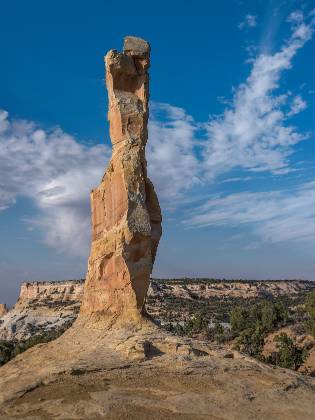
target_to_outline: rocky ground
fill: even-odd
[[[52,342],[38,345],[17,356],[0,368],[0,419],[205,419],[311,419],[315,409],[315,379],[295,372],[262,363],[233,349],[233,343],[218,344],[212,341],[184,336],[179,337],[160,328],[147,319],[142,326],[125,326],[83,325],[79,318],[71,329]],[[156,323],[166,326],[173,318],[177,322],[184,322],[195,312],[205,307],[223,321],[230,307],[240,302],[250,304],[266,297],[280,299],[290,296],[297,305],[314,286],[310,282],[221,282],[188,280],[152,281],[147,300],[147,308]],[[29,325],[34,319],[37,333],[58,327],[65,319],[76,319],[84,285],[79,281],[59,283],[40,283],[26,284],[22,288],[19,300],[13,309],[3,316],[7,323],[0,325],[0,331],[14,331],[14,337],[28,337],[34,329]],[[275,351],[273,333],[267,337],[264,349],[266,355]],[[295,335],[296,340],[303,344],[309,338]],[[289,327],[284,327],[284,331],[290,336],[296,333]],[[307,359],[312,371],[313,351]]]
[[[163,328],[177,334],[199,336],[204,339],[218,341],[208,334],[209,327],[218,321],[225,327],[225,333],[219,337],[219,342],[225,341],[229,346],[231,339],[229,332],[230,311],[237,307],[247,307],[266,300],[283,303],[285,307],[289,308],[297,306],[305,301],[305,297],[315,286],[313,282],[297,281],[230,281],[203,279],[188,279],[164,280],[152,279],[147,296],[146,309],[155,322]],[[18,301],[15,306],[0,319],[0,364],[4,363],[11,358],[35,344],[49,341],[56,338],[72,325],[78,314],[80,307],[84,284],[83,280],[71,280],[60,282],[45,282],[23,283]],[[289,325],[284,328],[276,329],[266,339],[266,347],[270,351],[264,350],[262,354],[268,356],[275,350],[274,337],[281,332],[288,332],[300,348],[307,348],[309,353],[305,361],[300,367],[301,372],[308,374],[315,372],[315,339],[302,331],[296,331],[296,325]],[[196,318],[201,319],[206,328],[191,331],[189,327]]]
[[[103,330],[85,328],[82,335],[82,326],[77,325],[55,341],[29,350],[1,368],[0,394],[2,403],[0,411],[1,419],[174,419],[311,419],[315,409],[315,379],[302,376],[291,371],[267,366],[237,352],[219,348],[200,341],[175,337],[163,332],[148,322],[137,330],[130,327],[113,327],[104,334]]]

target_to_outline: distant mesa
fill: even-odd
[[[66,281],[22,283],[19,297],[17,302],[12,309],[0,316],[0,340],[25,340],[35,335],[39,335],[67,328],[74,322],[78,315],[83,297],[84,285],[84,280],[64,280]],[[275,298],[283,296],[295,296],[315,289],[315,283],[307,281],[253,281],[201,279],[187,279],[151,279],[146,301],[145,310],[159,323],[165,323],[160,313],[160,306],[162,302],[170,302],[174,299],[183,299],[189,301],[196,299],[200,300],[215,299],[246,299],[263,298],[267,296]]]
[[[69,327],[77,317],[81,304],[83,293],[84,280],[64,280],[66,281],[44,282],[26,282],[22,283],[18,300],[12,309],[0,315],[0,340],[6,340],[19,341],[28,339],[36,335],[41,335],[56,330]]]

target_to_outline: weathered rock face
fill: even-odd
[[[70,326],[76,318],[79,311],[83,293],[83,280],[70,280],[61,282],[44,282],[22,283],[19,297],[17,302],[12,309],[2,316],[0,322],[0,339],[18,341],[27,339],[35,335],[40,335],[55,330],[63,329]]]
[[[25,306],[29,301],[35,300],[40,304],[46,301],[55,302],[74,302],[82,300],[83,288],[84,280],[67,280],[62,282],[58,281],[54,281],[30,282],[25,282],[21,284],[20,295],[16,306],[21,305]]]
[[[125,37],[123,54],[112,49],[105,57],[106,71],[106,83],[108,91],[109,107],[110,134],[112,145],[112,157],[101,183],[91,194],[92,220],[92,242],[83,300],[80,315],[100,319],[105,318],[115,319],[138,320],[142,310],[149,285],[149,281],[161,233],[161,212],[154,188],[147,176],[147,165],[145,157],[145,147],[147,140],[149,81],[148,70],[150,62],[150,47],[146,41],[133,37]]]

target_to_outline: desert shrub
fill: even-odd
[[[231,340],[232,337],[231,332],[229,328],[224,328],[222,324],[217,320],[215,320],[214,325],[208,329],[207,336],[206,334],[207,339],[214,341],[218,343],[223,343]]]
[[[261,331],[268,332],[275,328],[286,324],[288,320],[288,312],[282,303],[275,303],[265,300],[260,303],[247,306],[237,306],[230,311],[230,320],[232,331],[237,335],[241,333],[242,331],[259,327]]]
[[[56,330],[53,330],[46,332],[42,334],[33,336],[26,340],[17,343],[14,347],[11,354],[11,358],[15,357],[17,355],[38,344],[45,343],[53,340],[59,337],[65,330],[66,329],[60,329]]]
[[[291,328],[292,328],[293,333],[297,335],[302,335],[306,333],[307,331],[307,329],[305,323],[301,322],[297,322],[293,324]]]
[[[213,330],[216,335],[220,335],[224,334],[224,328],[216,319],[214,325]]]
[[[191,317],[190,319],[185,325],[184,329],[186,334],[199,334],[204,333],[207,331],[208,327],[208,322],[207,317],[205,311],[200,311]]]
[[[73,321],[69,321],[60,328],[48,331],[41,334],[34,335],[26,340],[21,341],[17,342],[0,340],[0,366],[4,364],[19,354],[38,344],[45,343],[53,340],[57,338],[64,333],[64,331],[72,325]]]
[[[304,322],[307,318],[306,310],[305,309],[305,305],[298,305],[298,306],[294,308],[292,315],[293,321],[296,323],[300,323]]]
[[[232,331],[236,340],[236,345],[239,350],[257,358],[262,359],[262,355],[261,355],[267,333],[278,327],[285,325],[288,321],[288,313],[284,305],[280,302],[274,303],[268,300],[263,300],[263,301],[255,304],[244,306],[238,306],[232,309],[230,313],[230,320]]]
[[[265,330],[269,331],[276,327],[282,326],[287,323],[289,318],[287,310],[284,305],[280,302],[273,303],[269,301],[267,301],[262,304],[261,314],[261,318],[262,326]]]
[[[246,353],[251,356],[261,358],[261,354],[264,344],[265,335],[266,335],[264,330],[260,324],[254,326],[246,329],[242,331],[238,337],[236,342],[238,347],[241,351]]]
[[[180,335],[180,336],[184,335],[184,330],[183,326],[178,323],[177,323],[173,329],[173,331],[176,335]]]
[[[305,323],[306,328],[310,334],[312,334],[315,338],[315,291],[312,291],[312,292],[308,294],[307,299],[306,297],[305,308],[307,313],[308,319]]]
[[[241,306],[237,306],[231,310],[230,315],[230,322],[232,330],[235,334],[239,333],[244,330],[248,327],[248,310],[245,308]]]
[[[11,359],[11,354],[14,347],[14,344],[11,342],[3,340],[0,340],[0,367]]]
[[[268,359],[269,362],[278,366],[285,368],[296,370],[301,366],[307,355],[307,351],[305,349],[299,348],[289,336],[285,333],[280,333],[282,334],[277,335],[274,340],[276,341],[278,351],[273,353]]]
[[[259,306],[258,304],[256,322],[259,321],[263,330],[267,332],[272,330],[277,327],[284,326],[288,321],[288,313],[284,305],[280,302],[274,303],[270,301],[263,301]]]

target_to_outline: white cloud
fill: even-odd
[[[220,183],[224,183],[241,182],[245,182],[253,179],[254,178],[250,176],[244,177],[244,176],[242,177],[234,177],[225,179]]]
[[[239,29],[242,30],[247,27],[249,28],[257,26],[257,16],[251,14],[247,14],[244,19],[238,26]]]
[[[183,193],[199,182],[200,169],[199,162],[195,153],[197,127],[192,118],[181,108],[159,103],[153,103],[151,106],[151,118],[149,124],[149,140],[147,148],[148,168],[148,172],[155,184],[160,198],[165,201],[166,200],[174,206],[174,201],[180,198]]]
[[[295,10],[289,15],[287,21],[294,24],[301,24],[304,20],[304,15],[302,11],[300,10]]]
[[[205,145],[204,158],[209,177],[213,177],[220,173],[239,167],[252,171],[270,171],[274,173],[285,173],[290,171],[288,157],[292,154],[294,145],[307,137],[299,132],[292,126],[287,125],[287,117],[303,110],[307,104],[300,97],[296,97],[289,113],[284,112],[289,100],[289,94],[277,93],[282,73],[292,67],[292,61],[297,52],[312,37],[312,26],[302,22],[292,27],[292,34],[289,40],[279,51],[272,55],[261,54],[253,61],[251,73],[245,82],[238,87],[234,95],[232,106],[226,108],[223,114],[213,119],[207,124],[208,140]]]
[[[315,241],[315,181],[301,185],[292,190],[264,192],[242,192],[223,196],[219,195],[211,197],[207,202],[197,209],[194,209],[194,215],[188,220],[185,223],[191,226],[201,227],[210,226],[233,227],[240,227],[246,225],[251,228],[253,233],[261,239],[265,241],[273,242],[300,241]]]
[[[0,111],[0,210],[11,206],[18,196],[26,197],[32,200],[38,210],[38,214],[32,220],[28,220],[29,224],[40,227],[45,242],[59,250],[81,255],[86,255],[89,241],[89,192],[91,188],[100,178],[109,156],[109,149],[104,145],[89,146],[78,143],[75,139],[58,128],[47,131],[43,130],[31,122],[19,120],[10,120],[6,111]]]
[[[288,117],[295,115],[307,108],[307,104],[305,100],[299,95],[298,95],[294,97],[292,102],[290,106],[290,110],[287,114]]]

